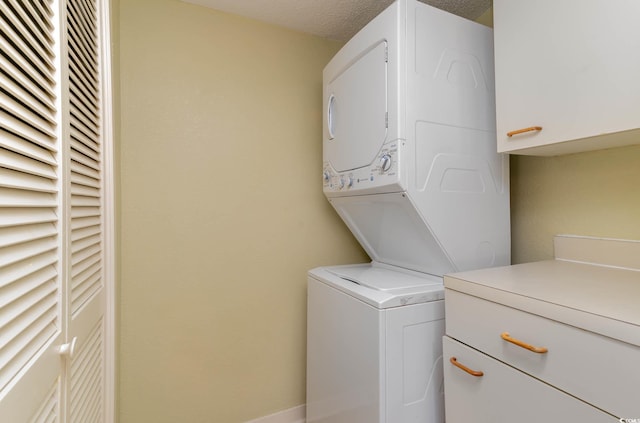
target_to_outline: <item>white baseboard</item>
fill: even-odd
[[[306,405],[301,405],[296,407],[256,419],[246,422],[247,423],[305,423],[306,419]]]

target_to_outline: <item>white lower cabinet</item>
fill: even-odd
[[[556,259],[445,275],[445,332],[443,353],[446,421],[452,423],[560,422],[564,421],[605,422],[640,421],[640,307],[640,241],[619,240],[569,236],[555,238]]]
[[[473,422],[478,423],[529,423],[575,421],[587,423],[615,422],[619,420],[596,408],[491,357],[446,336],[443,339],[444,374],[445,380],[445,414],[447,423]],[[458,364],[467,368],[475,375],[451,363],[451,358],[455,358]]]

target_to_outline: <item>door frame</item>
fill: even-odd
[[[117,186],[115,134],[114,108],[112,55],[111,44],[111,23],[112,9],[111,0],[100,0],[100,24],[102,91],[103,125],[102,125],[104,180],[103,184],[104,254],[105,266],[104,275],[106,300],[105,309],[104,347],[105,359],[105,395],[104,399],[105,423],[114,423],[116,419],[116,399],[115,395],[117,383],[117,344],[116,340],[117,332],[117,290],[116,283],[118,279],[117,240],[117,222],[116,211]]]

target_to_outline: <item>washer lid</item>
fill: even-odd
[[[444,296],[444,290],[442,278],[384,264],[374,262],[369,264],[363,264],[323,267],[309,270],[309,276],[379,309],[383,309],[442,300]]]
[[[426,274],[418,276],[412,274],[368,264],[366,265],[353,265],[327,268],[329,272],[344,279],[369,288],[386,292],[391,292],[397,290],[409,289],[422,290],[431,290],[434,286],[439,289],[442,285],[442,279]]]

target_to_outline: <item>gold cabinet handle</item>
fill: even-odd
[[[540,126],[531,126],[533,127],[529,127],[516,130],[508,132],[507,135],[508,137],[512,137],[512,136],[528,132],[537,131],[541,131],[543,128]]]
[[[548,349],[545,347],[537,347],[526,343],[517,339],[511,337],[508,332],[504,332],[501,334],[501,338],[506,341],[514,344],[520,347],[531,351],[536,353],[543,354],[548,352]]]
[[[472,375],[476,377],[480,377],[484,375],[482,371],[476,371],[469,368],[465,366],[458,362],[456,357],[450,357],[450,362],[455,366]]]

